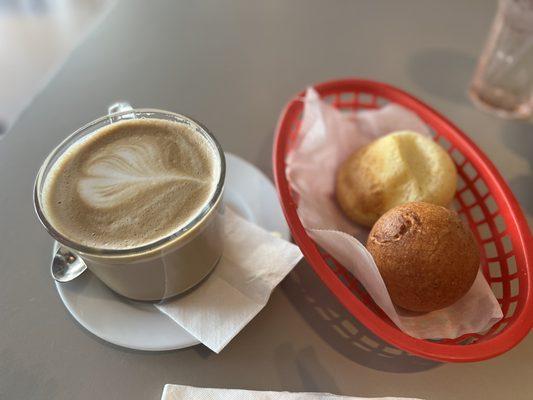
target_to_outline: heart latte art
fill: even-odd
[[[187,125],[163,120],[132,120],[119,122],[101,129],[75,144],[57,160],[48,176],[44,195],[46,212],[54,227],[64,235],[88,246],[102,248],[130,248],[156,241],[185,225],[203,209],[213,195],[220,172],[216,151],[207,139]]]

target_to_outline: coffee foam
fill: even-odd
[[[71,146],[53,165],[46,179],[43,197],[45,214],[55,228],[71,240],[89,247],[121,249],[130,248],[154,242],[174,232],[184,226],[202,210],[213,195],[220,171],[218,156],[214,147],[207,139],[187,125],[163,120],[131,120],[118,122],[101,129]]]

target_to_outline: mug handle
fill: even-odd
[[[127,102],[123,101],[119,101],[110,105],[108,108],[108,112],[111,123],[126,119],[133,119],[136,117],[133,111],[133,107]]]

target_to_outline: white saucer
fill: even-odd
[[[55,283],[59,296],[70,313],[85,329],[102,339],[116,345],[138,350],[157,351],[180,349],[198,344],[197,340],[165,315],[161,313],[150,303],[132,301],[117,295],[109,289],[88,271],[74,281],[66,283]],[[271,181],[257,168],[239,157],[226,153],[227,167],[224,200],[226,204],[247,219],[270,231],[277,231],[285,238],[289,239],[289,231],[280,207],[276,191]]]

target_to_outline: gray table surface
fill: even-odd
[[[202,346],[179,351],[152,353],[132,351],[105,343],[82,329],[63,307],[47,271],[52,241],[36,221],[32,206],[32,181],[41,161],[57,142],[82,124],[104,113],[105,107],[116,99],[129,99],[134,105],[162,108],[189,114],[204,122],[218,137],[224,148],[256,164],[270,176],[272,135],[280,109],[290,96],[312,82],[347,76],[362,76],[393,83],[422,98],[456,122],[488,154],[511,185],[531,223],[533,214],[532,125],[503,121],[477,111],[466,98],[465,89],[495,10],[495,2],[485,1],[244,1],[121,1],[75,51],[48,86],[41,91],[0,144],[0,399],[159,399],[165,382],[211,387],[330,392],[363,396],[408,396],[432,399],[530,399],[533,395],[533,337],[529,336],[517,347],[498,358],[479,363],[458,365],[434,363],[400,353],[385,359],[371,348],[383,343],[348,315],[303,262],[274,293],[266,309],[243,330],[220,355],[215,355]]]

